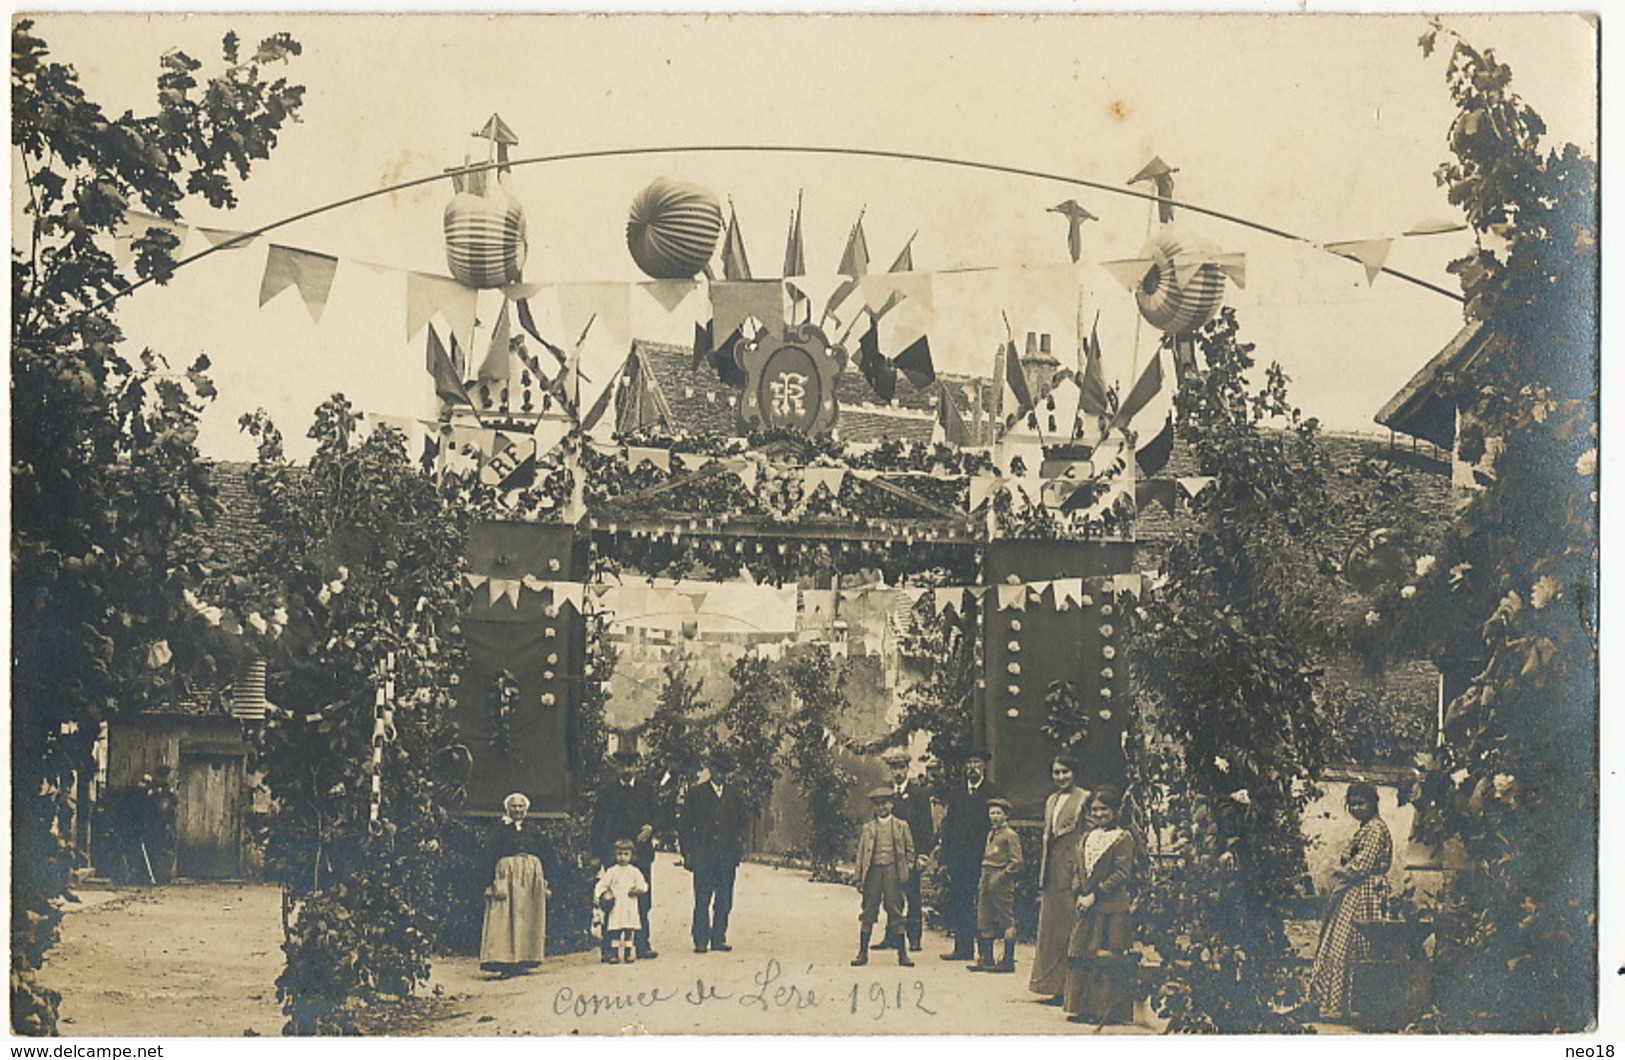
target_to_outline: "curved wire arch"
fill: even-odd
[[[1288,231],[1199,204],[1094,180],[1005,164],[887,149],[798,145],[721,145],[652,146],[568,152],[473,164],[363,192],[301,211],[242,233],[176,261],[163,278],[218,251],[230,249],[279,228],[376,197],[452,178],[453,174],[484,172],[494,169],[600,159],[685,154],[806,154],[873,158],[924,163],[1045,180],[1172,206],[1332,253],[1311,239]],[[1457,302],[1465,302],[1463,296],[1408,273],[1384,265],[1380,271]],[[108,296],[82,312],[87,314],[100,310],[156,280],[148,276]]]

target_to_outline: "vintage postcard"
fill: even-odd
[[[12,1035],[128,1039],[328,1037],[790,1036],[1575,1035],[1591,1040],[1617,995],[1619,951],[1601,938],[1599,676],[1599,22],[1582,14],[1384,15],[43,13],[12,17]]]

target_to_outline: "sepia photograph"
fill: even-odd
[[[549,1039],[635,1035],[974,1039],[1186,1040],[1188,1036],[1382,1035],[1380,1046],[1517,1034],[1545,1055],[1602,1056],[1625,978],[1603,815],[1611,777],[1601,709],[1599,18],[1576,12],[1291,14],[38,12],[11,15],[11,1055],[185,1057],[189,1039],[287,1054],[320,1038]],[[130,1052],[19,1051],[19,1041],[127,1042]]]

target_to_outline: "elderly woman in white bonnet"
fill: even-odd
[[[491,882],[486,889],[480,960],[481,970],[494,971],[501,978],[509,978],[538,965],[543,958],[546,929],[546,901],[549,893],[542,861],[544,837],[534,822],[525,820],[530,802],[526,796],[516,792],[504,798],[504,813],[490,839]]]

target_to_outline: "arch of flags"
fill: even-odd
[[[510,167],[549,159],[508,160],[517,138],[495,115],[479,134],[492,141],[494,161],[447,171],[457,193],[445,219],[450,277],[400,269],[407,342],[423,341],[424,365],[441,407],[437,418],[364,415],[409,437],[432,473],[474,477],[494,510],[514,521],[573,527],[575,537],[652,574],[667,566],[783,586],[810,575],[876,565],[906,582],[926,572],[933,609],[971,622],[982,651],[980,737],[1019,752],[1014,761],[1043,757],[1043,688],[1064,679],[1120,731],[1124,675],[1109,609],[1142,591],[1132,546],[1136,513],[1200,496],[1212,479],[1161,477],[1173,445],[1171,416],[1153,432],[1135,432],[1134,420],[1166,386],[1196,369],[1191,334],[1218,311],[1225,281],[1245,285],[1245,260],[1173,227],[1173,168],[1156,158],[1128,183],[1150,183],[1154,194],[1072,180],[1153,201],[1163,226],[1139,258],[1096,263],[1083,260],[1083,225],[1095,216],[1071,199],[1052,209],[1066,218],[1070,264],[1015,270],[1014,281],[1076,292],[1083,272],[1101,268],[1134,293],[1142,316],[1165,337],[1125,395],[1106,387],[1097,332],[1079,336],[1078,367],[1035,372],[1031,344],[1025,362],[1008,321],[986,402],[967,418],[965,383],[938,372],[930,345],[945,277],[916,267],[910,237],[884,272],[873,271],[860,213],[833,272],[806,269],[799,200],[791,218],[781,276],[757,278],[730,201],[725,226],[704,189],[652,184],[634,206],[628,248],[655,280],[624,283],[523,282],[524,211],[502,189]],[[901,379],[929,417],[930,434],[905,443],[843,438],[839,413],[820,419],[817,438],[789,430],[746,439],[743,407],[766,358],[748,353],[812,334],[836,374],[854,366],[875,409],[895,411]],[[691,335],[692,386],[727,401],[735,429],[693,434],[666,409],[636,370],[636,340],[646,326]],[[560,581],[558,555],[549,570],[475,569],[469,584],[482,620],[524,611],[527,593],[544,601],[549,624],[563,614],[583,623],[602,587],[589,585],[585,566]],[[332,254],[268,243],[258,300],[262,306],[292,289],[319,324],[343,262]],[[1361,264],[1370,283],[1382,273],[1394,236],[1320,246]],[[131,212],[111,251],[124,260],[154,227],[187,238],[184,223]],[[265,233],[199,228],[207,247],[181,264],[218,251],[246,251]],[[579,705],[585,673],[580,660],[574,675],[549,670],[542,696]],[[676,242],[653,230],[665,199],[687,214]],[[480,290],[498,291],[485,336],[477,339]],[[775,394],[803,385],[807,374],[781,368]],[[1017,799],[1043,793],[1042,777],[1027,787],[1003,777]],[[1462,226],[1424,222],[1403,234],[1422,237]],[[618,365],[601,381],[587,377],[588,365]]]

